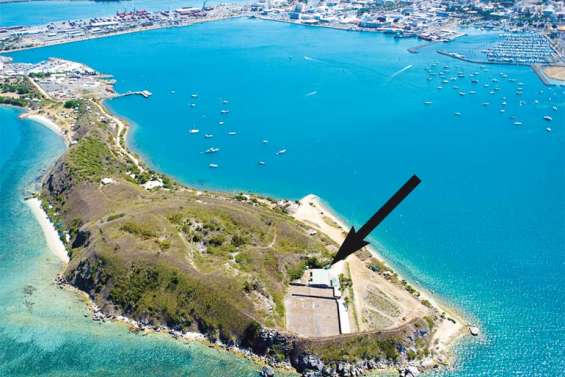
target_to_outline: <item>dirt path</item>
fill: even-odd
[[[134,163],[142,174],[145,170],[137,158],[133,155],[121,144],[120,139],[122,135],[125,141],[128,128],[125,123],[116,116],[112,114],[103,106],[97,101],[93,101],[102,113],[107,116],[114,120],[117,125],[117,130],[115,140],[115,145],[121,153],[130,159]]]

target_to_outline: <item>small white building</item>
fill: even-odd
[[[150,180],[143,184],[142,185],[143,188],[147,190],[151,190],[156,188],[160,188],[164,186],[163,182],[160,180]]]
[[[311,269],[308,283],[312,286],[323,287],[332,287],[331,283],[330,270],[324,269]]]

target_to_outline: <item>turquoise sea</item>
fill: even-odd
[[[62,267],[61,263],[47,248],[40,229],[23,199],[24,193],[37,187],[36,177],[64,151],[63,141],[44,127],[32,122],[18,119],[20,110],[0,106],[0,376],[51,376],[55,377],[86,376],[177,376],[224,377],[228,368],[236,376],[257,376],[257,367],[226,352],[217,352],[195,343],[185,344],[173,341],[167,336],[152,335],[144,337],[131,334],[123,324],[99,324],[84,316],[89,312],[77,295],[58,289],[53,280]]]
[[[459,346],[457,368],[440,374],[448,376],[550,376],[565,370],[565,211],[565,95],[562,88],[545,88],[529,68],[491,65],[483,68],[441,56],[430,47],[412,55],[405,50],[419,43],[415,40],[397,40],[381,34],[363,34],[244,19],[239,19],[178,29],[152,31],[22,52],[11,55],[18,61],[37,61],[53,56],[77,60],[116,77],[118,91],[147,89],[154,93],[150,99],[129,97],[107,102],[111,109],[134,124],[128,143],[152,165],[186,183],[212,189],[260,192],[278,197],[297,198],[312,192],[319,195],[347,220],[359,226],[414,172],[424,182],[372,235],[385,256],[409,279],[430,289],[479,324],[484,333],[483,341],[467,341]],[[136,337],[130,348],[151,355],[152,344]],[[187,366],[210,357],[191,352]],[[482,35],[453,43],[480,45]],[[446,83],[427,72],[449,71]],[[183,356],[168,341],[170,358]],[[211,156],[201,152],[212,146],[222,150]],[[470,74],[476,72],[480,84],[471,84]],[[89,358],[97,356],[97,347],[89,347]],[[5,356],[17,367],[19,358]],[[187,132],[195,127],[201,130],[196,136]],[[219,163],[219,169],[209,169],[208,163]],[[542,119],[547,113],[553,117],[552,123]],[[222,108],[231,110],[228,115],[220,115]],[[274,155],[280,149],[288,150],[284,155]],[[244,373],[230,369],[229,376]],[[154,361],[155,370],[162,370],[159,362]],[[9,202],[16,206],[16,193]],[[203,133],[216,135],[206,140]]]

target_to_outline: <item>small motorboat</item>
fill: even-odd
[[[238,133],[234,131],[230,131],[229,130],[228,135],[232,135],[232,136],[237,134]]]
[[[216,152],[220,151],[220,148],[216,148],[212,147],[210,148],[209,148],[204,152],[208,154],[214,153],[218,153]]]
[[[276,155],[282,155],[286,153],[287,151],[286,149],[282,149],[278,151],[277,150]]]
[[[215,135],[211,134],[205,134],[204,137],[208,139],[213,137]]]
[[[209,168],[213,168],[214,169],[219,167],[219,165],[214,163],[210,163],[209,166]]]
[[[191,134],[195,134],[199,133],[200,130],[198,129],[192,129],[188,132]]]

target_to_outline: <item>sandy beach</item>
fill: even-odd
[[[41,202],[36,198],[31,198],[26,201],[41,228],[48,247],[56,257],[65,263],[69,263],[69,257],[63,243],[60,239],[58,233],[41,206]]]
[[[64,138],[66,138],[65,137],[60,127],[55,123],[45,116],[31,113],[24,113],[19,117],[22,119],[28,119],[36,122],[48,128],[58,135]]]
[[[300,200],[300,205],[292,211],[292,215],[297,219],[312,226],[327,235],[338,244],[341,244],[350,228],[351,227],[326,205],[325,206],[317,195],[309,194]],[[421,287],[411,283],[421,294],[420,299],[429,301],[440,313],[444,312],[447,318],[451,318],[452,320],[446,319],[440,322],[432,339],[435,345],[434,348],[436,354],[444,356],[446,362],[450,357],[450,352],[453,346],[460,337],[469,333],[468,329],[470,325],[462,315],[425,290]],[[375,247],[369,245],[368,248],[375,257],[388,265],[382,256]],[[357,257],[351,255],[346,260]]]

